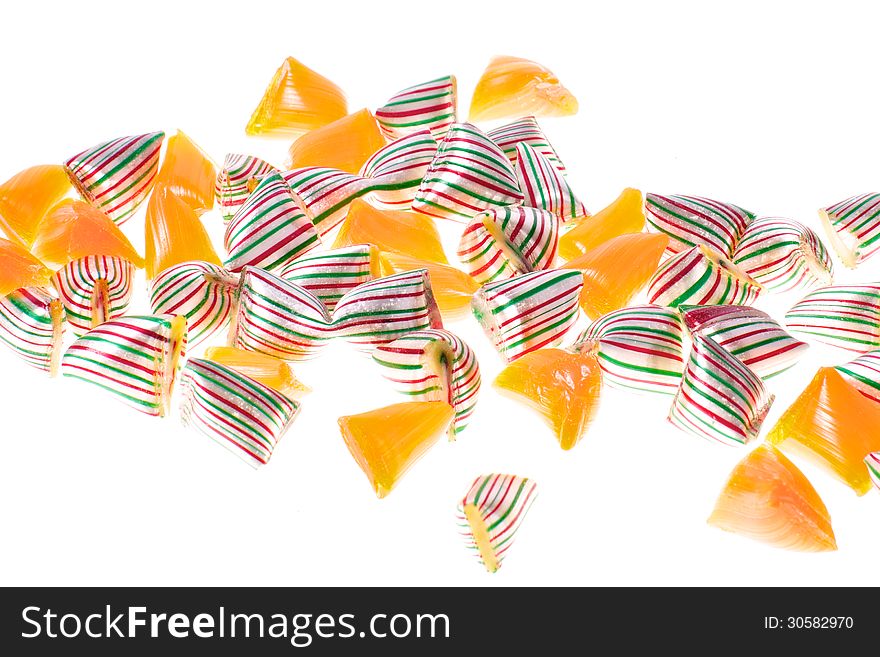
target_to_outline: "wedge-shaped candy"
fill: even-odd
[[[871,487],[871,479],[863,461],[869,453],[880,450],[880,408],[847,382],[834,368],[826,367],[819,369],[811,382],[779,419],[766,438],[769,443],[815,462],[860,495],[864,495]]]
[[[352,246],[334,249],[301,257],[283,268],[279,273],[281,277],[308,290],[324,303],[331,313],[344,294],[361,284],[382,276],[378,251],[375,246],[367,244],[358,244]]]
[[[0,296],[4,296],[20,288],[27,287],[42,287],[48,284],[52,272],[28,251],[23,247],[13,242],[0,238]]]
[[[64,164],[71,181],[83,199],[109,216],[118,224],[122,224],[130,218],[150,193],[158,171],[160,152],[165,133],[160,131],[151,133],[120,138],[98,144],[71,157]]]
[[[830,284],[833,277],[833,263],[827,250],[817,234],[811,229],[799,222],[784,218],[767,217],[757,219],[750,223],[740,238],[734,251],[733,262],[768,289],[778,292],[807,289]]]
[[[472,97],[469,117],[471,121],[484,121],[528,115],[540,116],[566,116],[575,114],[578,110],[578,101],[549,69],[533,61],[509,56],[497,56],[492,59],[478,82]]]
[[[646,305],[622,309],[608,314],[593,322],[576,340],[572,350],[596,353],[603,376],[603,381],[613,387],[630,391],[666,394],[674,394],[678,388],[684,366],[683,351],[683,329],[681,319],[677,312],[665,307]]]
[[[387,103],[375,111],[375,116],[386,138],[391,141],[404,137],[423,130],[429,130],[436,140],[442,140],[450,125],[455,122],[457,109],[456,77],[449,75],[404,89],[391,97]]]
[[[361,244],[374,244],[383,252],[398,253],[422,260],[446,264],[448,262],[442,247],[438,230],[431,218],[417,213],[378,209],[361,199],[353,201],[336,237],[334,248],[346,247]]]
[[[356,415],[340,417],[338,421],[344,441],[358,465],[365,474],[378,498],[387,496],[407,471],[435,444],[454,418],[453,408],[445,401],[418,401],[391,405]]]
[[[459,504],[457,509],[460,532],[466,541],[466,545],[490,573],[497,572],[516,537],[519,528],[537,495],[537,485],[530,479],[512,475],[491,474],[478,477]]]
[[[232,369],[275,390],[290,399],[298,399],[310,392],[310,388],[297,379],[289,363],[269,355],[228,347],[209,347],[205,352],[204,358],[211,361]]]
[[[857,352],[867,352],[880,347],[880,284],[873,283],[861,285],[838,285],[822,287],[808,294],[786,313],[785,321],[789,330],[829,345]]]
[[[615,237],[563,265],[564,268],[577,269],[584,274],[584,285],[580,299],[580,306],[591,320],[625,306],[645,287],[655,272],[667,245],[668,237],[660,234],[637,233]]]
[[[602,379],[600,366],[595,355],[590,353],[573,353],[557,349],[539,349],[506,366],[493,382],[495,387],[523,401],[537,412],[553,430],[561,448],[566,451],[575,446],[586,432],[598,408],[600,397]]]
[[[645,205],[649,227],[653,230],[667,234],[670,238],[669,250],[673,253],[678,253],[697,245],[704,245],[729,258],[732,257],[736,244],[742,234],[755,215],[735,205],[695,196],[671,195],[667,196],[648,193]]]
[[[369,179],[359,177],[336,169],[324,167],[306,167],[285,172],[283,176],[299,206],[304,209],[319,234],[323,236],[332,230],[342,221],[353,202],[369,194],[373,188],[373,182]]]
[[[65,322],[63,306],[59,300],[42,288],[33,287],[19,289],[0,297],[0,344],[4,344],[17,356],[36,369],[44,371],[53,376],[57,373],[62,351],[62,344]]]
[[[807,344],[792,337],[779,324],[763,311],[747,306],[712,305],[708,306],[679,306],[682,317],[691,334],[698,334],[710,339],[740,360],[756,374],[765,379],[788,369],[800,359],[808,348]]]
[[[417,211],[431,216],[459,221],[467,221],[475,214],[483,210],[521,204],[523,197],[516,180],[516,175],[507,157],[494,142],[476,127],[468,123],[456,123],[451,126],[417,192],[411,208]]]
[[[187,321],[189,346],[194,347],[225,328],[229,323],[239,282],[237,277],[216,264],[205,262],[194,261],[178,264],[164,270],[151,282],[150,301],[152,312],[156,314],[183,315]]]
[[[0,229],[9,239],[29,248],[36,234],[40,221],[50,209],[71,191],[71,184],[64,168],[60,165],[37,165],[19,172],[0,186]]]
[[[212,209],[214,205],[217,170],[215,164],[205,152],[182,131],[178,132],[167,139],[165,155],[156,180],[156,185],[162,185],[168,189],[176,196],[181,199],[199,215]]]
[[[880,490],[880,452],[873,452],[866,457],[865,461],[872,481],[877,489]]]
[[[429,276],[426,270],[416,270],[385,277],[362,284],[347,293],[339,300],[332,315],[335,334],[342,337],[361,350],[369,352],[379,345],[386,344],[414,331],[443,328],[441,316],[433,295]]]
[[[880,248],[880,193],[870,193],[851,197],[819,211],[820,218],[833,247],[846,267],[853,268],[873,256]]]
[[[304,360],[315,356],[333,336],[333,326],[324,304],[307,290],[261,269],[246,267],[241,273],[237,307],[233,311],[229,337],[229,346],[274,356],[286,360]]]
[[[566,169],[562,161],[533,116],[528,116],[504,125],[487,132],[487,136],[498,145],[510,160],[512,165],[516,166],[518,157],[517,150],[517,145],[526,144],[549,160],[559,172],[565,173]]]
[[[129,306],[133,290],[132,284],[136,269],[129,261],[115,256],[88,256],[73,261],[58,270],[51,281],[58,292],[71,327],[76,335],[81,335],[109,320],[124,315]]]
[[[378,150],[364,163],[359,175],[373,180],[370,197],[377,205],[392,209],[409,210],[416,193],[436,154],[438,146],[430,132],[422,131],[399,139]]]
[[[729,260],[704,245],[698,245],[671,257],[660,265],[649,283],[648,298],[651,303],[675,307],[682,305],[709,305],[713,304],[746,305],[753,303],[762,291],[762,286]]]
[[[645,225],[644,199],[641,191],[631,188],[626,188],[615,201],[591,217],[586,218],[561,236],[559,243],[559,255],[566,260],[571,260],[584,253],[615,237],[625,234],[641,232]]]
[[[186,348],[186,320],[183,316],[163,315],[133,315],[109,321],[90,331],[75,341],[63,356],[61,368],[63,376],[88,382],[114,395],[118,400],[135,409],[152,416],[163,416],[167,414],[180,359]]]
[[[381,258],[382,265],[386,275],[423,269],[428,271],[432,292],[438,307],[444,319],[460,318],[469,314],[471,298],[480,286],[471,276],[460,270],[449,265],[426,261],[395,253],[382,253]]]
[[[274,137],[296,135],[318,128],[347,115],[347,102],[343,91],[335,84],[292,57],[287,57],[278,69],[267,87],[259,104],[252,114],[245,131],[250,135]]]
[[[804,474],[778,450],[769,445],[761,445],[749,453],[733,470],[707,522],[714,527],[780,548],[806,552],[833,551],[837,548],[829,514],[820,497]]]
[[[518,185],[524,196],[523,205],[549,211],[557,215],[564,221],[575,220],[590,216],[585,206],[575,194],[564,177],[548,158],[525,143],[521,143],[516,146],[517,154],[516,172]]]
[[[880,350],[875,350],[861,355],[848,363],[835,368],[847,381],[851,385],[865,396],[880,403]]]
[[[696,333],[693,337],[692,349],[668,417],[673,425],[693,435],[723,444],[736,446],[746,444],[755,439],[775,397],[767,392],[761,379],[738,359],[709,338]]]
[[[511,362],[534,350],[558,344],[578,318],[578,300],[583,284],[583,278],[579,271],[567,270],[547,270],[522,275],[515,278],[486,284],[477,291],[472,300],[472,311],[486,334],[506,361]]]
[[[295,140],[288,150],[288,168],[293,169],[318,166],[338,169],[351,174],[357,174],[366,161],[377,151],[385,146],[386,142],[373,115],[366,109],[362,109],[307,133]]]
[[[481,384],[480,368],[473,350],[457,336],[443,329],[429,329],[410,333],[390,343],[377,347],[372,354],[373,360],[384,368],[384,376],[401,392],[415,401],[445,401],[453,407],[455,415],[448,432],[449,440],[454,440],[467,426],[476,404]]]
[[[489,210],[476,214],[466,227],[459,243],[457,255],[465,270],[478,282],[483,283],[510,278],[520,274],[548,269],[555,263],[560,221],[558,216],[547,211],[529,207],[508,207]]]
[[[224,266],[231,271],[238,271],[247,266],[273,270],[284,266],[319,246],[321,242],[317,231],[310,218],[304,213],[285,181],[279,174],[271,172],[262,179],[226,227],[224,242],[228,255]]]
[[[234,154],[226,154],[223,166],[218,173],[215,185],[215,194],[218,206],[224,221],[230,221],[248,197],[260,179],[268,174],[277,171],[273,166],[261,159],[250,155]]]

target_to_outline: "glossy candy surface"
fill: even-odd
[[[880,284],[871,283],[860,285],[836,285],[819,288],[810,293],[792,307],[785,315],[785,323],[792,332],[829,345],[856,352],[866,352],[880,347]]]
[[[20,288],[27,287],[41,287],[47,285],[52,272],[24,248],[13,242],[0,238],[0,296],[4,296]]]
[[[277,170],[272,165],[259,158],[253,156],[240,154],[227,154],[222,167],[219,171],[215,183],[215,196],[224,221],[229,221],[249,196],[256,184],[266,175]]]
[[[833,247],[846,267],[853,268],[872,257],[880,248],[880,193],[870,193],[853,196],[819,211],[820,218]]]
[[[265,354],[228,347],[210,347],[205,350],[204,358],[234,370],[239,373],[263,384],[291,399],[298,399],[310,392],[310,388],[297,379],[290,364],[280,359]]]
[[[648,193],[645,200],[645,207],[649,226],[652,230],[667,234],[670,238],[669,249],[671,253],[678,253],[698,245],[704,245],[728,258],[732,257],[737,242],[753,218],[754,214],[735,205],[701,197],[677,195],[662,195]]]
[[[429,130],[437,140],[441,140],[445,135],[450,125],[456,121],[457,100],[456,91],[456,80],[454,76],[449,75],[404,89],[393,96],[380,108],[375,111],[375,115],[385,136],[390,140],[395,140],[421,130]]]
[[[432,293],[442,316],[446,318],[460,318],[470,313],[471,299],[480,286],[472,277],[459,269],[448,265],[421,260],[405,255],[394,253],[382,253],[380,257],[387,274],[423,269],[427,271],[431,282]]]
[[[332,312],[338,302],[345,294],[359,285],[382,276],[379,253],[375,246],[368,244],[355,245],[317,252],[298,258],[281,269],[279,275],[286,280],[296,284],[311,292],[326,305],[328,312]]]
[[[334,168],[352,174],[357,174],[366,161],[378,150],[384,147],[386,142],[373,115],[366,109],[362,109],[313,130],[296,139],[289,148],[287,165],[289,169],[294,169],[315,166]]]
[[[185,133],[179,131],[167,139],[165,155],[156,180],[156,186],[162,185],[186,203],[199,215],[213,208],[215,197],[215,187],[217,172],[215,164],[205,152]]]
[[[42,288],[21,288],[0,297],[0,342],[27,364],[52,376],[57,373],[63,349],[62,343],[65,324],[65,315],[61,302]]]
[[[0,229],[9,239],[29,248],[36,234],[40,222],[47,212],[72,190],[71,183],[64,168],[59,165],[38,165],[20,171],[0,186]]]
[[[579,222],[561,236],[559,243],[559,255],[567,261],[589,251],[612,238],[625,234],[642,232],[645,225],[644,201],[642,193],[638,189],[628,188],[623,190],[617,199],[597,213]]]

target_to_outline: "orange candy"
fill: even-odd
[[[246,376],[272,388],[291,399],[299,399],[310,391],[309,387],[301,383],[295,376],[289,363],[269,355],[230,347],[211,347],[205,350],[204,358],[218,363],[233,369]]]
[[[560,237],[558,252],[563,259],[570,260],[613,238],[624,234],[641,232],[645,226],[644,198],[640,190],[627,188],[609,205],[591,217],[586,218]]]
[[[47,285],[51,276],[51,271],[25,249],[14,242],[0,238],[0,296],[4,296],[18,289],[26,287],[41,287]]]
[[[447,319],[459,318],[470,314],[470,302],[473,295],[479,287],[479,283],[468,274],[452,266],[421,260],[400,254],[390,253],[382,253],[381,258],[384,274],[387,275],[426,268],[428,271],[434,298],[443,317]]]
[[[357,175],[365,162],[386,143],[375,117],[366,109],[365,108],[311,131],[294,141],[289,150],[289,169],[313,166],[329,167]]]
[[[40,222],[48,210],[70,192],[72,187],[64,167],[59,165],[38,165],[21,171],[0,186],[0,227],[9,239],[28,247],[32,244]]]
[[[188,204],[196,213],[201,214],[213,208],[215,193],[214,187],[217,175],[216,168],[212,160],[181,130],[166,140],[167,147],[164,160],[157,177],[156,186],[163,185]]]

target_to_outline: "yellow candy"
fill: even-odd
[[[433,294],[442,316],[447,319],[459,318],[470,314],[470,302],[473,295],[479,287],[479,283],[466,273],[452,266],[422,260],[401,254],[389,253],[382,253],[381,257],[384,276],[396,273],[421,269],[427,269],[431,283]]]
[[[373,115],[366,108],[358,111],[311,131],[295,140],[289,149],[288,167],[292,169],[314,166],[333,168],[352,174],[357,175],[363,165],[374,153],[385,145],[385,140]]]
[[[69,193],[72,187],[64,167],[59,165],[39,165],[21,171],[0,186],[0,227],[10,240],[15,241],[26,247],[30,247],[35,237],[39,224],[49,209]]]
[[[277,391],[292,399],[298,399],[310,392],[310,388],[299,381],[288,363],[275,357],[252,351],[248,351],[230,347],[210,347],[205,351],[204,358],[228,367]]]
[[[156,187],[163,185],[188,204],[198,215],[213,208],[215,195],[216,167],[209,157],[181,130],[174,135],[166,140],[167,148],[163,163],[157,176]]]
[[[570,260],[619,235],[641,232],[645,226],[644,198],[641,191],[628,187],[608,206],[591,217],[586,218],[560,237],[558,252],[563,259]]]

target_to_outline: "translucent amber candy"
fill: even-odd
[[[250,135],[279,136],[297,135],[320,127],[345,116],[348,111],[345,95],[337,85],[304,65],[292,57],[288,57],[278,69],[248,123],[246,133]]]
[[[365,162],[386,143],[375,117],[366,109],[362,109],[309,132],[295,140],[289,149],[289,158],[288,165],[290,169],[314,166],[328,167],[357,175]]]
[[[198,215],[213,208],[215,193],[214,187],[217,175],[216,166],[203,150],[182,131],[178,132],[166,140],[167,146],[164,160],[157,177],[156,186],[164,186],[189,205]]]
[[[51,271],[25,249],[14,242],[0,238],[0,298],[18,289],[28,287],[41,287],[47,285],[51,275]]]
[[[73,189],[63,166],[57,165],[38,165],[24,170],[15,175],[0,186],[0,228],[9,239],[28,247],[32,244],[39,224],[46,212]]]
[[[578,110],[578,101],[550,70],[533,61],[509,56],[499,56],[492,59],[477,84],[472,98],[469,117],[472,122],[526,116],[565,116],[575,114]]]
[[[599,212],[583,220],[559,238],[558,254],[564,259],[570,260],[613,238],[624,234],[641,232],[645,226],[644,198],[641,190],[626,188],[611,204]]]
[[[381,262],[384,275],[388,275],[421,269],[427,269],[428,271],[434,298],[443,317],[447,319],[457,318],[470,314],[470,302],[473,295],[479,288],[479,283],[466,273],[452,266],[421,260],[405,255],[393,253],[381,253]]]
[[[288,363],[275,357],[255,352],[229,347],[210,347],[205,351],[204,358],[213,361],[230,368],[279,392],[291,399],[298,399],[310,392],[310,388],[299,381]]]

